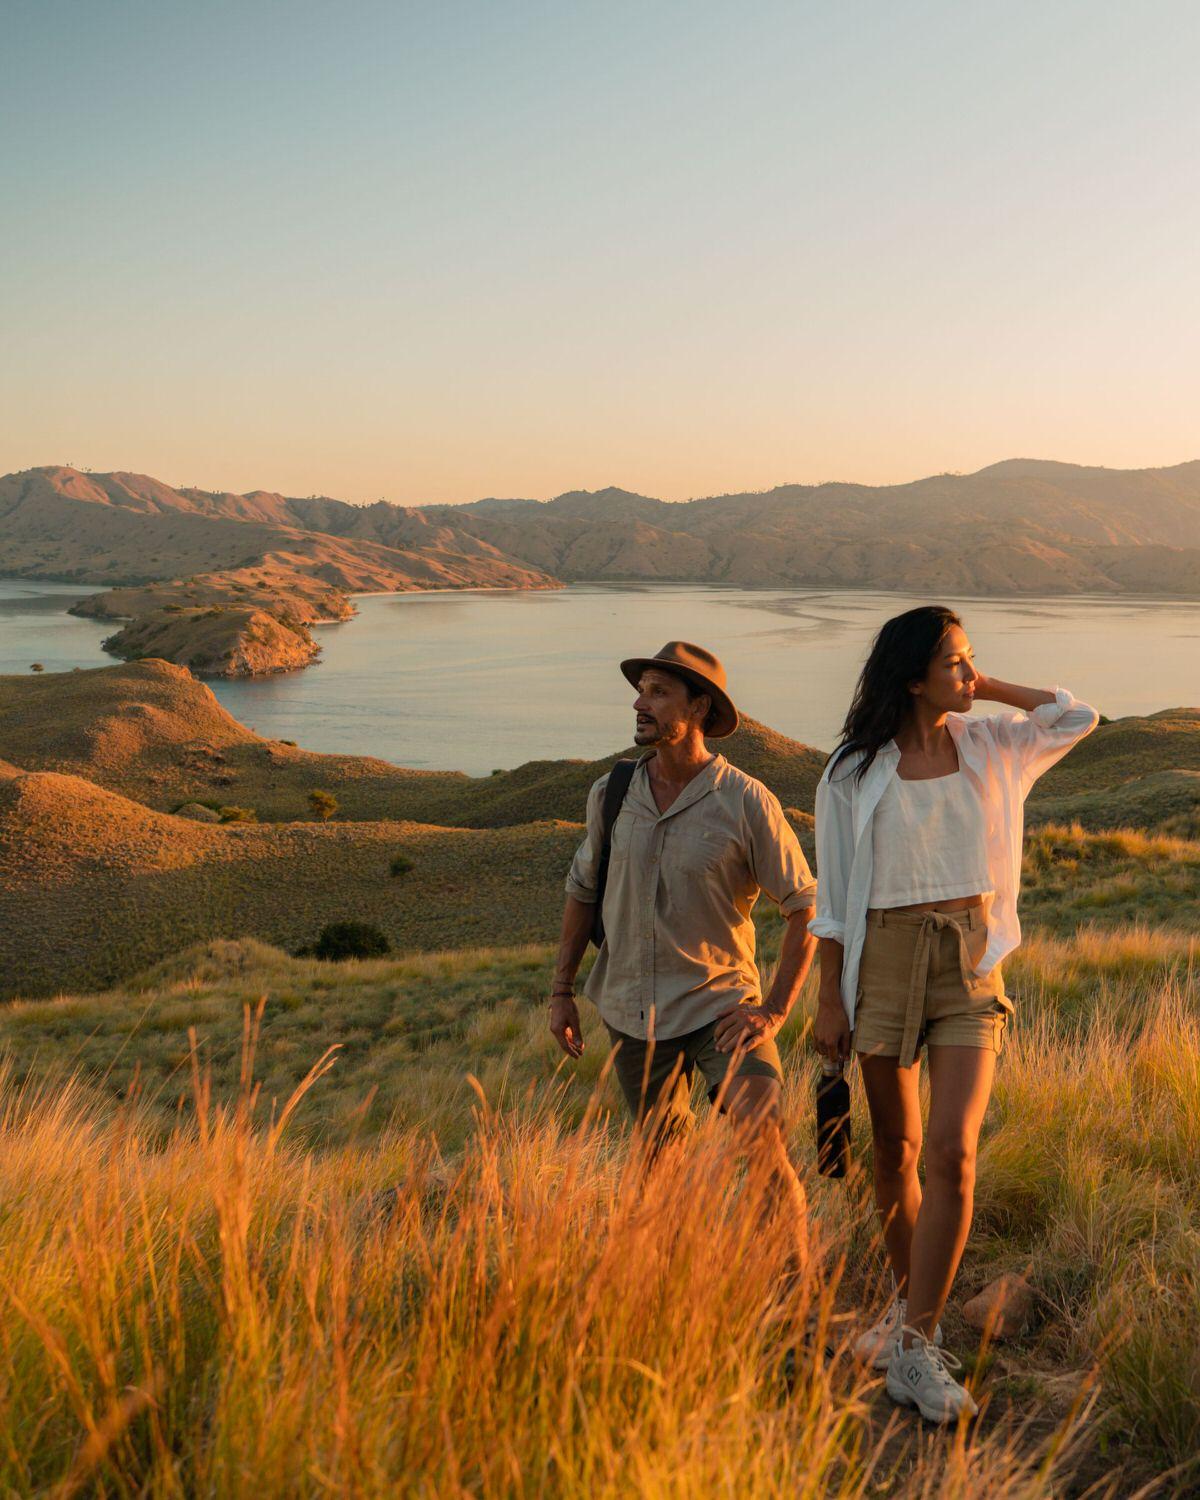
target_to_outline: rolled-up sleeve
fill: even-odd
[[[818,887],[815,917],[809,922],[809,931],[818,938],[828,938],[844,944],[848,885],[853,849],[852,811],[849,795],[843,787],[830,783],[828,769],[818,784],[815,808]]]
[[[565,882],[566,893],[582,903],[595,904],[597,896],[597,882],[603,831],[603,801],[608,779],[606,775],[593,784],[588,797],[586,817],[586,834],[575,854]]]
[[[750,869],[761,890],[778,905],[784,918],[814,905],[816,883],[793,828],[787,820],[778,799],[763,787],[746,797],[745,810],[748,833],[748,852]]]
[[[1019,761],[1023,785],[1025,790],[1095,728],[1099,721],[1097,709],[1076,699],[1065,688],[1055,687],[1055,702],[1040,705],[1027,714],[1017,713],[990,716],[986,721],[999,748]]]

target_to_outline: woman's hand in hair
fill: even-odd
[[[849,1059],[851,1048],[851,1027],[839,994],[828,997],[823,993],[818,1003],[812,1034],[816,1050],[822,1057],[835,1062],[844,1062]]]

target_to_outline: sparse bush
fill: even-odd
[[[338,803],[336,797],[327,791],[320,789],[313,789],[308,795],[307,801],[314,816],[323,822],[330,820],[338,810]]]
[[[30,670],[36,673],[40,673],[44,671],[44,667],[42,663],[36,662],[30,665]]]
[[[413,861],[404,854],[395,854],[390,863],[389,872],[392,877],[400,877],[406,875],[414,868]]]
[[[313,956],[324,961],[341,961],[351,959],[366,959],[384,956],[390,952],[390,945],[386,937],[380,929],[370,924],[352,921],[344,921],[327,925],[322,929],[312,950]]]
[[[218,808],[219,815],[222,823],[254,823],[258,821],[256,812],[252,809],[229,805]]]

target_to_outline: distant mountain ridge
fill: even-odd
[[[781,486],[768,491],[718,495],[673,504],[618,489],[567,493],[549,501],[487,499],[460,506],[426,506],[430,513],[562,579],[623,579],[874,588],[967,593],[1134,592],[1200,594],[1200,460],[1168,468],[1125,471],[1015,458],[967,475],[943,474],[901,485],[875,487],[843,483]]]
[[[346,618],[354,613],[348,594],[443,588],[540,588],[557,586],[552,576],[501,554],[492,544],[423,511],[386,505],[362,508],[326,498],[292,499],[260,490],[246,495],[173,488],[149,476],[127,473],[85,474],[71,468],[43,468],[0,478],[0,574],[77,582],[106,588],[76,606],[74,612],[128,622],[103,644],[116,656],[165,658],[204,676],[249,676],[304,667],[319,654],[307,626],[319,620]]]
[[[48,467],[0,477],[0,574],[99,585],[104,590],[75,607],[78,612],[129,622],[104,644],[117,656],[166,658],[205,676],[244,676],[303,667],[319,654],[308,625],[353,614],[350,594],[444,588],[544,588],[581,580],[724,584],[751,587],[861,588],[933,595],[1149,594],[1200,597],[1200,460],[1162,469],[1124,471],[1015,458],[967,475],[943,474],[897,486],[797,485],[672,503],[616,488],[567,492],[549,501],[493,497],[458,506],[354,505],[325,496],[289,497],[262,490],[244,494],[173,487],[149,476]]]
[[[324,497],[292,498],[259,490],[245,495],[174,488],[149,476],[129,473],[87,474],[72,469],[48,467],[0,477],[0,572],[31,577],[56,577],[90,583],[131,585],[162,581],[180,573],[256,567],[265,561],[294,570],[346,591],[463,586],[534,586],[552,581],[500,554],[488,543],[423,509],[380,504],[364,508]]]

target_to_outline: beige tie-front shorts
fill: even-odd
[[[907,1067],[914,1061],[922,1045],[959,1045],[1001,1051],[1003,1032],[1013,1008],[1004,991],[1003,978],[998,964],[984,977],[974,973],[987,945],[987,926],[982,906],[959,911],[922,913],[882,910],[870,911],[860,969],[853,1041],[857,1053],[898,1058],[898,1066]]]

